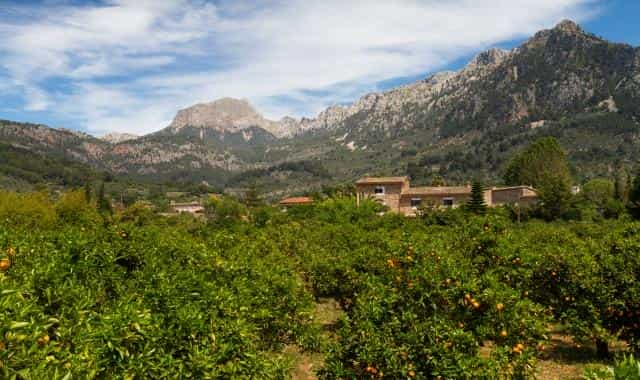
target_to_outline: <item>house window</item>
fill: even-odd
[[[443,198],[443,206],[448,207],[452,207],[454,203],[454,199],[452,198]]]
[[[377,194],[383,195],[385,193],[385,189],[384,186],[376,186],[374,189],[374,193]]]
[[[420,198],[411,198],[410,202],[411,206],[411,207],[415,208],[420,206],[422,202],[422,199]]]

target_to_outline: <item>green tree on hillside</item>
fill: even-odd
[[[629,193],[629,201],[627,207],[631,215],[636,219],[640,219],[640,171],[633,180]]]
[[[467,209],[468,210],[476,214],[482,214],[486,213],[487,207],[484,197],[484,184],[480,181],[474,181],[472,185],[470,197],[466,205]]]
[[[614,178],[614,198],[619,201],[624,203],[628,202],[629,198],[629,192],[631,191],[633,178],[629,172],[624,166],[618,165],[616,171]]]
[[[506,168],[504,178],[505,182],[510,185],[530,185],[538,189],[541,202],[539,207],[542,215],[547,219],[554,219],[560,216],[568,209],[571,198],[571,177],[567,158],[565,153],[555,138],[551,137],[538,139],[526,149],[512,158]]]
[[[506,169],[504,177],[505,182],[510,185],[530,185],[536,187],[541,187],[548,178],[550,174],[561,179],[569,187],[571,183],[571,177],[568,163],[566,155],[562,148],[555,138],[551,137],[546,137],[538,140],[531,144],[522,152],[514,156],[510,161]]]
[[[583,198],[584,198],[595,206],[600,211],[604,209],[608,202],[614,199],[615,191],[615,185],[611,180],[598,178],[597,179],[593,179],[584,184],[581,194]]]

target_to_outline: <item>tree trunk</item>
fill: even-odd
[[[596,338],[596,342],[597,356],[601,359],[608,359],[610,358],[610,354],[608,344],[607,342],[599,338]]]

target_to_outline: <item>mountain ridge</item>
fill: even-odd
[[[312,118],[267,120],[246,100],[225,98],[192,106],[178,112],[169,126],[157,132],[130,140],[112,143],[62,132],[29,132],[14,138],[16,143],[44,151],[62,149],[69,155],[100,168],[139,177],[176,180],[188,179],[239,187],[252,180],[262,181],[268,189],[296,189],[352,179],[364,174],[411,174],[418,183],[438,175],[459,182],[478,175],[496,179],[504,159],[537,136],[554,135],[564,141],[579,176],[606,175],[612,164],[595,160],[596,152],[626,163],[636,159],[640,110],[640,49],[626,44],[612,43],[588,33],[572,21],[563,21],[554,28],[540,31],[517,47],[508,51],[494,48],[478,53],[462,70],[438,72],[418,81],[385,91],[366,94],[349,105],[331,105]]]

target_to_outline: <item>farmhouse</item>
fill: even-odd
[[[388,207],[390,211],[401,213],[410,216],[414,216],[419,206],[428,204],[437,207],[457,207],[467,202],[471,194],[471,186],[444,186],[410,187],[408,176],[400,177],[366,177],[356,181],[356,193],[358,205],[362,199],[371,198]],[[538,197],[536,190],[529,186],[513,186],[509,187],[493,187],[485,189],[484,194],[485,203],[491,207],[509,204],[527,205],[536,202]]]
[[[195,215],[200,215],[204,213],[204,207],[201,202],[187,202],[181,203],[173,202],[170,204],[171,210],[175,213],[189,213]]]

